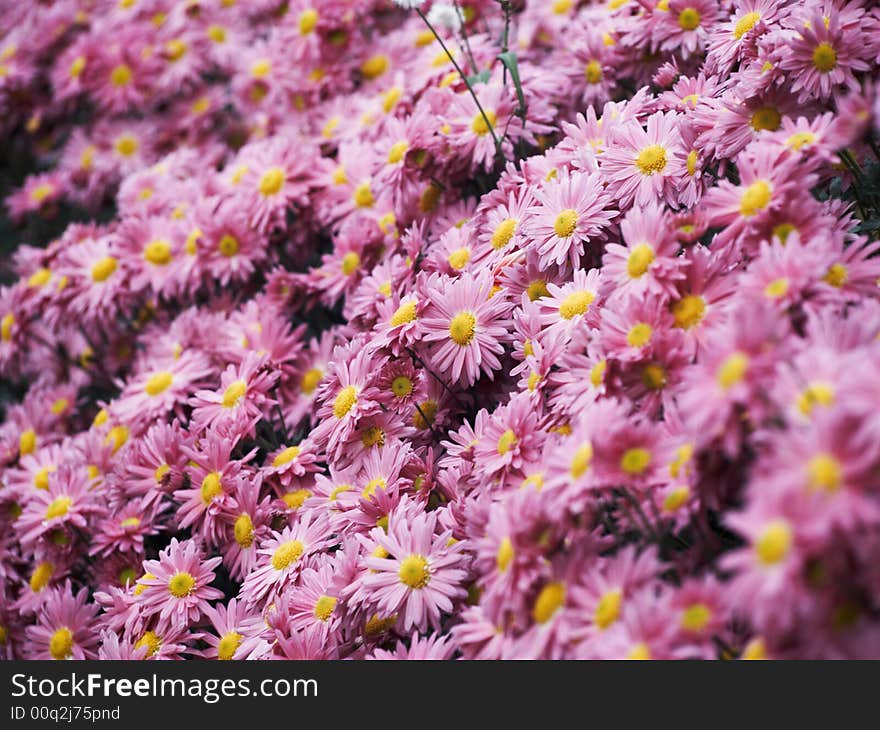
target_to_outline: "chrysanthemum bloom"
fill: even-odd
[[[825,17],[819,11],[814,12],[807,18],[804,13],[795,12],[795,17],[801,21],[793,32],[794,36],[778,56],[779,68],[791,72],[792,92],[800,92],[798,98],[800,104],[811,98],[827,99],[834,90],[843,86],[858,94],[860,86],[854,74],[868,70],[871,54],[862,32],[853,28],[845,29],[841,26],[839,13],[836,8]]]
[[[286,209],[294,202],[304,202],[310,180],[312,159],[305,151],[310,148],[296,147],[286,139],[274,138],[272,140],[255,142],[242,149],[236,159],[236,170],[245,169],[235,192],[241,191],[241,201],[246,207],[248,220],[258,231],[265,231],[282,218]]]
[[[441,373],[445,373],[453,383],[469,386],[476,382],[481,372],[492,379],[494,371],[502,366],[497,356],[503,353],[508,334],[501,321],[506,315],[510,306],[502,291],[493,292],[493,281],[488,271],[477,274],[465,274],[454,280],[443,280],[435,275],[424,283],[426,291],[441,288],[432,292],[429,305],[421,322],[424,332],[423,339],[429,343],[430,361]]]
[[[95,650],[98,643],[98,637],[94,621],[99,609],[95,604],[87,603],[88,591],[85,587],[74,595],[69,581],[59,588],[50,588],[35,625],[28,626],[26,630],[30,644],[28,650],[29,658],[38,660],[93,659],[97,657]]]
[[[686,260],[676,257],[678,246],[671,233],[671,217],[661,206],[652,205],[642,208],[632,208],[621,223],[621,229],[625,245],[613,243],[606,246],[603,262],[603,294],[614,297],[630,295],[638,297],[648,294],[673,294],[675,282],[684,277],[683,270]]]
[[[244,471],[235,475],[229,500],[220,500],[219,511],[219,520],[227,525],[227,535],[231,534],[225,546],[220,546],[223,560],[233,578],[241,580],[252,570],[257,561],[259,544],[270,535],[273,511],[270,497],[261,497],[262,476],[258,473],[252,476]]]
[[[255,634],[260,632],[254,630],[264,628],[262,617],[249,613],[244,603],[232,597],[226,605],[219,603],[206,609],[205,614],[215,632],[205,631],[204,640],[209,646],[202,655],[206,658],[221,660],[246,659],[257,647],[261,641]]]
[[[117,404],[120,417],[129,420],[148,419],[169,413],[173,408],[181,406],[198,384],[202,383],[211,372],[209,364],[199,352],[184,352],[176,359],[146,363],[143,371],[130,380],[119,395]]]
[[[249,352],[238,366],[229,365],[221,375],[220,386],[217,391],[201,390],[197,391],[190,401],[193,408],[193,421],[197,429],[202,429],[212,426],[224,428],[237,427],[248,433],[252,428],[252,424],[262,415],[262,408],[270,406],[275,401],[267,394],[279,377],[278,373],[266,367],[267,356]]]
[[[649,116],[645,130],[638,122],[632,122],[616,127],[601,158],[601,169],[608,179],[607,193],[622,207],[635,203],[642,206],[655,202],[673,203],[675,199],[675,183],[686,171],[687,152],[683,149],[678,126],[679,122],[678,115],[659,112]]]
[[[600,303],[599,294],[602,287],[602,271],[595,269],[576,269],[572,281],[561,285],[546,283],[546,294],[539,299],[533,307],[539,314],[540,324],[548,331],[562,332],[571,337],[575,329],[598,325],[600,318]]]
[[[215,576],[214,569],[221,561],[220,557],[205,559],[197,542],[193,540],[179,542],[176,538],[172,538],[170,545],[159,554],[159,560],[144,560],[145,576],[138,580],[138,585],[145,588],[136,596],[145,616],[159,615],[160,621],[179,626],[191,624],[199,620],[209,606],[208,601],[222,597],[222,592],[209,586]]]
[[[269,601],[297,580],[304,565],[308,565],[310,557],[330,547],[334,541],[328,530],[327,516],[322,515],[313,517],[307,514],[303,514],[293,526],[287,527],[263,543],[258,551],[262,565],[245,577],[240,594],[250,607],[257,606]]]
[[[534,191],[536,203],[529,211],[529,217],[524,223],[524,232],[533,242],[542,267],[552,264],[578,269],[586,244],[602,239],[603,229],[607,228],[616,211],[608,209],[612,199],[605,194],[601,179],[598,175],[574,171],[570,173],[562,173]]]
[[[339,599],[337,587],[334,580],[334,564],[328,561],[317,569],[307,568],[302,573],[296,590],[291,592],[289,603],[291,627],[297,630],[304,629],[316,624],[324,624],[331,633],[338,629],[341,620],[340,612],[337,608]]]
[[[448,530],[437,531],[437,512],[420,514],[407,522],[397,519],[397,511],[389,515],[387,536],[381,528],[374,529],[370,536],[385,550],[385,557],[366,557],[365,565],[375,572],[363,577],[363,591],[384,615],[398,615],[398,625],[405,631],[412,629],[424,630],[428,626],[439,627],[441,612],[452,612],[453,601],[462,599],[465,595],[463,584],[466,574],[461,542],[449,545],[452,532]]]
[[[57,470],[47,473],[47,489],[37,490],[32,493],[23,512],[16,522],[18,535],[23,544],[31,546],[43,538],[55,536],[59,539],[71,540],[76,530],[88,531],[88,520],[104,511],[100,504],[96,492],[91,489],[92,485],[87,470],[80,466],[60,465]]]
[[[379,410],[378,404],[369,398],[369,393],[364,391],[372,378],[376,355],[370,348],[362,348],[354,352],[349,348],[334,348],[332,372],[322,385],[318,395],[324,402],[317,412],[318,426],[311,432],[311,439],[316,443],[322,443],[326,439],[326,451],[332,455],[341,444],[349,440],[360,419]]]

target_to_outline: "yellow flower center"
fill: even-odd
[[[275,550],[271,559],[271,563],[274,569],[278,571],[284,570],[299,559],[304,550],[304,545],[299,540],[292,540],[282,544]]]
[[[32,573],[29,583],[29,586],[33,593],[38,593],[47,587],[54,573],[54,565],[49,562],[40,562]]]
[[[478,112],[472,121],[471,128],[478,136],[483,136],[489,133],[490,129],[495,127],[497,120],[496,112],[492,110],[485,110],[485,119],[483,114]]]
[[[299,15],[299,27],[300,31],[303,35],[307,35],[314,31],[319,19],[319,15],[317,10],[313,8],[307,8]]]
[[[7,342],[11,340],[12,332],[12,328],[15,323],[15,316],[11,313],[7,313],[0,321],[0,340]]]
[[[132,69],[126,64],[120,64],[113,68],[110,74],[110,81],[114,86],[121,87],[128,85],[132,79]]]
[[[300,386],[302,392],[307,395],[312,395],[323,378],[323,372],[318,368],[310,368],[303,376]]]
[[[218,660],[223,660],[225,661],[232,660],[242,640],[242,635],[234,631],[225,634],[220,640],[218,644]]]
[[[557,236],[561,238],[566,238],[572,236],[577,226],[578,220],[578,216],[576,211],[572,209],[564,209],[556,218],[554,224],[554,231]]]
[[[763,180],[757,180],[746,188],[742,195],[740,202],[740,212],[743,217],[751,217],[767,207],[771,200],[772,194],[772,189],[769,183]]]
[[[498,548],[496,556],[496,563],[497,567],[500,572],[505,572],[514,558],[515,552],[511,541],[509,537],[505,537],[501,541]]]
[[[54,472],[58,469],[53,465],[49,465],[41,468],[36,471],[33,479],[34,487],[41,490],[48,490],[49,486],[49,474]]]
[[[157,239],[152,241],[144,248],[143,257],[147,262],[157,266],[165,266],[172,260],[171,244],[167,241],[162,239]]]
[[[69,68],[69,74],[71,78],[78,78],[82,73],[85,68],[86,64],[86,58],[83,56],[77,56],[71,64]]]
[[[641,150],[635,159],[635,164],[642,174],[648,176],[660,173],[665,169],[667,162],[666,152],[665,148],[660,145],[652,145]]]
[[[254,527],[250,515],[246,513],[241,513],[234,523],[234,537],[239,546],[243,548],[248,548],[252,546],[254,539]]]
[[[652,336],[653,331],[651,326],[645,323],[636,323],[629,331],[627,335],[627,342],[631,347],[640,348],[649,343]]]
[[[678,23],[681,29],[687,31],[691,31],[696,29],[700,25],[701,17],[698,11],[692,7],[687,7],[682,10],[678,17]]]
[[[827,453],[821,453],[811,458],[807,465],[809,485],[811,489],[824,491],[832,494],[840,488],[842,481],[842,465],[835,457]]]
[[[152,631],[146,631],[142,637],[135,643],[135,648],[141,648],[146,647],[147,651],[144,658],[153,656],[157,653],[161,645],[161,641],[158,635]]]
[[[34,203],[41,204],[47,197],[53,193],[55,189],[53,185],[48,183],[43,183],[33,189],[30,194],[31,199]]]
[[[750,124],[755,131],[774,131],[778,130],[781,124],[781,117],[780,112],[774,107],[767,106],[756,109],[751,117]]]
[[[106,281],[116,270],[119,262],[113,257],[107,256],[98,261],[92,266],[91,275],[94,282],[99,283]]]
[[[124,519],[120,522],[120,526],[124,529],[132,529],[136,528],[140,526],[141,522],[140,518],[136,517],[132,517]]]
[[[798,408],[805,416],[809,416],[812,412],[815,406],[819,405],[827,407],[833,404],[835,397],[834,389],[831,385],[821,382],[813,382],[808,385],[798,397],[796,403]]]
[[[620,465],[621,470],[630,475],[639,475],[644,473],[650,464],[652,459],[651,454],[647,449],[639,447],[635,447],[626,450],[621,458]]]
[[[384,74],[390,65],[389,57],[381,54],[377,54],[369,58],[363,62],[360,68],[361,72],[366,79],[372,80]]]
[[[227,257],[231,257],[239,253],[240,247],[238,240],[232,235],[227,233],[222,236],[217,247],[223,256]]]
[[[689,176],[694,176],[696,172],[698,159],[698,154],[697,150],[693,149],[688,153],[686,160],[687,169]]]
[[[652,658],[650,648],[645,642],[637,642],[630,650],[627,655],[627,660],[649,660]]]
[[[569,320],[576,316],[585,314],[595,297],[593,292],[584,290],[571,293],[561,302],[559,309],[560,316],[564,319]]]
[[[403,159],[408,148],[408,141],[402,140],[393,144],[389,152],[387,160],[388,164],[397,164]]]
[[[221,481],[221,474],[215,471],[207,474],[203,479],[200,491],[202,500],[205,505],[209,504],[217,497],[223,493]]]
[[[369,182],[363,182],[356,187],[353,196],[353,200],[357,206],[361,208],[372,207],[375,201],[370,186]]]
[[[412,301],[408,301],[400,305],[393,315],[390,320],[390,326],[395,327],[412,322],[416,317],[416,302]]]
[[[409,396],[413,390],[413,384],[410,378],[406,376],[396,376],[391,384],[391,389],[395,396],[401,398]]]
[[[216,24],[211,24],[207,30],[207,34],[211,41],[218,44],[226,41],[227,37],[227,32],[224,27]]]
[[[413,424],[418,430],[427,430],[433,422],[436,416],[438,408],[436,401],[429,400],[420,404],[413,414]]]
[[[334,597],[326,595],[321,595],[317,601],[314,608],[314,616],[320,621],[325,622],[329,619],[335,609],[338,600]]]
[[[153,374],[147,381],[144,387],[146,394],[152,397],[160,394],[169,388],[173,381],[173,376],[170,372],[164,371]]]
[[[683,485],[675,488],[668,493],[663,502],[662,507],[665,512],[674,512],[682,507],[690,496],[690,491],[689,487]]]
[[[55,631],[50,639],[49,649],[50,654],[54,660],[62,660],[66,659],[71,655],[74,643],[73,639],[73,635],[69,628],[64,627]]]
[[[355,405],[357,401],[357,389],[353,386],[349,385],[341,390],[336,397],[334,401],[333,412],[334,416],[338,419],[342,419]]]
[[[754,548],[759,559],[764,565],[772,565],[780,562],[786,557],[790,550],[793,536],[792,531],[787,522],[778,519],[768,524],[761,533],[755,543]]]
[[[251,74],[254,79],[262,79],[269,75],[272,69],[271,62],[267,59],[261,59],[253,63],[251,67]]]
[[[645,366],[642,372],[642,382],[648,389],[655,390],[661,389],[666,386],[667,378],[665,369],[660,365],[656,363],[652,363]]]
[[[842,264],[836,263],[831,265],[823,278],[825,282],[836,288],[840,288],[847,282],[848,276],[848,269]]]
[[[19,452],[20,456],[31,454],[36,450],[37,440],[36,432],[32,429],[27,429],[21,433],[19,439]]]
[[[753,11],[746,14],[738,20],[734,27],[733,32],[734,37],[738,40],[740,39],[753,28],[761,18],[760,13]]]
[[[517,437],[511,429],[507,429],[499,438],[497,445],[497,450],[500,455],[505,455],[517,442]]]
[[[371,426],[365,430],[361,437],[361,441],[365,448],[372,448],[376,446],[384,446],[385,442],[385,433],[383,429],[377,426]]]
[[[401,562],[399,570],[399,579],[401,583],[413,589],[422,589],[427,585],[430,579],[430,573],[427,560],[422,556],[414,553]]]
[[[786,145],[793,150],[799,150],[806,146],[816,142],[816,136],[810,132],[799,132],[791,135],[786,141]]]
[[[284,501],[288,509],[295,511],[300,508],[308,497],[311,496],[311,491],[305,488],[285,493],[282,497],[282,501]]]
[[[136,153],[139,148],[139,142],[132,134],[123,134],[114,142],[114,149],[121,155],[125,157],[129,157]]]
[[[169,581],[168,585],[168,589],[172,596],[179,599],[190,595],[195,585],[195,579],[190,573],[182,571],[173,575]]]
[[[280,167],[273,167],[266,171],[262,176],[259,183],[259,192],[264,196],[268,197],[278,194],[281,190],[284,184],[286,177],[285,173]]]
[[[613,589],[602,595],[596,607],[594,614],[594,622],[599,629],[604,630],[617,621],[619,617],[622,603],[623,595],[621,590],[617,589]]]
[[[578,479],[586,473],[591,463],[593,455],[593,447],[589,442],[581,446],[576,450],[571,464],[570,471],[573,478]]]
[[[300,451],[299,446],[294,445],[286,448],[274,457],[272,464],[274,467],[282,466],[291,462],[299,455]]]
[[[516,230],[518,223],[517,219],[508,218],[498,224],[491,237],[491,244],[494,249],[498,250],[504,248],[510,241]]]
[[[170,473],[170,465],[164,463],[157,467],[154,473],[154,477],[157,484],[161,484],[162,481],[166,474]]]
[[[705,603],[694,603],[689,606],[682,612],[681,621],[682,628],[688,631],[699,633],[707,626],[712,617],[712,611]]]
[[[66,516],[73,502],[73,500],[68,496],[59,496],[48,505],[45,515],[45,520]]]
[[[173,62],[177,61],[185,55],[187,48],[187,44],[183,41],[179,39],[172,39],[165,44],[165,49],[168,60]]]
[[[813,64],[818,71],[823,73],[827,73],[835,69],[837,65],[837,53],[831,44],[827,42],[821,42],[815,49],[812,55]]]
[[[778,299],[784,297],[788,292],[790,283],[788,277],[783,277],[776,279],[767,284],[764,290],[764,294],[767,298],[774,299]]]
[[[469,345],[475,336],[476,320],[475,316],[469,312],[461,312],[452,319],[449,325],[449,331],[451,339],[460,346],[465,346]]]
[[[645,274],[655,259],[655,253],[652,247],[642,242],[633,248],[627,260],[627,272],[631,278],[638,278]]]
[[[465,267],[470,260],[471,252],[468,247],[461,247],[451,253],[448,258],[448,262],[451,267],[456,270],[459,270]]]
[[[532,608],[532,616],[536,623],[543,624],[551,620],[558,610],[563,606],[566,596],[566,589],[564,584],[560,582],[551,582],[544,586],[539,593]]]
[[[676,327],[683,329],[690,329],[697,325],[702,319],[705,313],[706,308],[704,299],[698,295],[687,295],[672,303],[671,310]]]
[[[717,381],[724,391],[728,390],[743,380],[749,366],[749,357],[744,353],[737,351],[728,356],[719,367],[716,375]]]
[[[586,81],[590,84],[598,84],[602,79],[603,73],[601,64],[595,60],[591,60],[585,65],[584,74]]]

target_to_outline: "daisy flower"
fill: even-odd
[[[532,241],[542,268],[554,264],[561,266],[567,264],[572,269],[578,269],[587,242],[601,240],[603,229],[607,228],[616,211],[607,209],[612,200],[605,194],[599,175],[580,172],[561,173],[561,174],[534,191],[536,203],[529,211],[529,218],[524,224],[524,232]]]
[[[261,605],[270,601],[297,580],[304,566],[308,565],[311,557],[333,546],[334,540],[328,533],[326,516],[311,516],[304,513],[294,525],[285,528],[262,543],[258,551],[260,566],[246,576],[241,588],[241,596],[249,606]]]
[[[467,386],[474,385],[481,372],[493,379],[493,372],[502,367],[497,355],[504,353],[504,344],[508,338],[507,331],[500,321],[507,313],[510,306],[503,292],[493,293],[493,282],[490,274],[484,272],[477,274],[464,274],[453,280],[442,280],[436,274],[424,282],[425,292],[432,290],[426,310],[421,322],[424,332],[423,340],[428,343],[431,363],[442,373],[446,373],[452,382]]]
[[[27,627],[26,631],[30,644],[28,658],[39,660],[89,660],[97,658],[96,648],[99,642],[94,622],[99,609],[95,604],[87,603],[88,589],[82,588],[75,595],[68,580],[62,587],[48,589],[46,600],[39,613],[37,623]]]
[[[678,126],[679,120],[677,114],[657,112],[649,117],[645,129],[637,122],[632,122],[616,127],[601,158],[601,168],[608,178],[607,193],[624,208],[634,202],[641,206],[657,202],[665,202],[670,205],[675,205],[675,184],[686,172],[686,161],[687,153],[683,148]]]
[[[161,622],[174,626],[185,626],[197,622],[209,607],[208,601],[222,597],[222,592],[209,586],[215,578],[214,568],[222,562],[220,557],[205,559],[197,542],[193,540],[179,541],[173,537],[168,547],[160,552],[158,560],[144,560],[145,576],[138,580],[138,585],[145,588],[135,597],[146,617],[158,614]]]
[[[465,597],[465,591],[462,584],[467,574],[464,568],[465,562],[460,543],[449,545],[451,530],[437,531],[437,513],[420,513],[409,521],[398,520],[396,511],[389,515],[388,534],[378,527],[371,532],[372,539],[384,549],[386,557],[367,557],[364,564],[374,572],[363,578],[363,591],[384,615],[398,615],[398,624],[404,632],[415,628],[421,631],[430,626],[439,628],[441,612],[452,612],[454,602]]]

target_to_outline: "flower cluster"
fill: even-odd
[[[381,0],[62,0],[34,3],[0,0],[0,127],[30,172],[5,199],[10,220],[25,230],[59,230],[17,245],[0,298],[0,658],[213,659],[835,658],[880,656],[880,288],[880,148],[880,10],[864,0],[646,0],[423,3]]]

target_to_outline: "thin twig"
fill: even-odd
[[[453,55],[449,50],[441,37],[425,16],[421,9],[416,8],[416,11],[431,31],[452,63],[454,67],[461,77],[474,101],[492,137],[498,152],[501,150],[501,142],[497,136],[493,125],[490,121],[467,77],[464,73]]]

